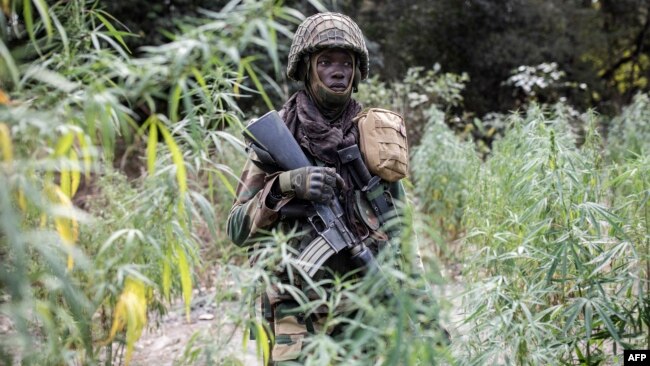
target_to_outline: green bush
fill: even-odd
[[[462,141],[445,123],[443,113],[434,107],[428,111],[429,119],[423,136],[419,145],[414,148],[411,160],[414,184],[414,191],[422,209],[428,216],[429,224],[433,224],[434,231],[446,241],[452,241],[458,238],[462,233],[463,229],[461,224],[466,197],[476,177],[480,162],[473,141]]]
[[[120,29],[119,23],[94,2],[79,0],[52,3],[37,0],[3,2],[3,29],[0,47],[0,267],[0,315],[12,322],[12,332],[0,335],[0,358],[3,363],[45,364],[116,363],[129,360],[134,344],[147,324],[148,312],[164,312],[171,296],[183,296],[188,317],[195,274],[200,268],[200,249],[218,242],[217,214],[223,220],[223,208],[215,211],[214,206],[229,207],[224,193],[233,182],[221,153],[240,142],[222,129],[228,126],[240,127],[244,115],[237,103],[246,94],[260,94],[269,105],[266,89],[272,79],[260,72],[255,62],[261,55],[277,66],[277,38],[291,35],[282,22],[297,23],[300,14],[273,1],[231,3],[223,12],[208,12],[164,45],[143,48],[138,57],[131,57],[123,39],[132,35]],[[126,355],[113,348],[113,340],[126,349]],[[128,169],[115,171],[113,165]]]
[[[449,356],[444,338],[437,324],[439,316],[439,304],[425,289],[425,281],[438,281],[437,274],[430,272],[418,277],[409,275],[410,271],[403,267],[396,251],[391,248],[378,258],[382,270],[363,279],[350,274],[332,279],[312,281],[299,268],[287,240],[300,233],[283,233],[273,231],[264,239],[255,252],[256,260],[251,266],[225,265],[222,269],[224,277],[233,279],[240,296],[227,316],[235,323],[235,329],[242,329],[246,339],[251,331],[255,336],[259,359],[268,357],[267,329],[269,325],[263,318],[256,300],[263,288],[283,282],[279,290],[293,294],[299,304],[300,312],[306,314],[325,308],[327,312],[318,315],[326,320],[322,329],[317,328],[306,340],[299,360],[287,364],[322,365],[340,364],[349,365],[369,365],[379,361],[387,365],[409,365],[436,364]],[[226,334],[219,334],[215,337],[199,337],[189,348],[180,364],[219,364],[232,361],[237,358],[226,346],[235,332],[230,328],[223,330]],[[288,283],[277,278],[276,268],[289,268],[289,280],[301,278],[302,284]],[[342,326],[341,331],[335,335],[327,332],[338,326]],[[307,299],[306,292],[312,292],[312,297]],[[226,299],[216,299],[220,304]],[[409,234],[402,240],[409,240]]]
[[[510,127],[503,139],[496,142],[492,153],[479,170],[477,180],[468,193],[463,224],[469,231],[462,244],[472,255],[469,267],[474,283],[465,298],[468,330],[466,341],[458,344],[456,350],[466,364],[495,362],[510,364],[596,364],[613,361],[622,348],[646,346],[648,330],[644,320],[647,300],[647,224],[640,235],[635,234],[634,220],[624,212],[626,207],[639,205],[635,195],[624,196],[613,208],[609,189],[617,180],[611,178],[603,154],[601,141],[596,131],[596,116],[590,115],[584,143],[580,149],[564,115],[533,106],[522,116],[513,114],[509,119]]]
[[[632,104],[626,107],[620,115],[611,121],[610,126],[611,126],[607,140],[607,151],[609,152],[610,158],[614,163],[621,163],[628,159],[640,159],[650,154],[650,126],[647,122],[650,118],[650,97],[646,94],[637,94]]]

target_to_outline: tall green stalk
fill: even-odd
[[[255,62],[262,55],[279,65],[278,38],[292,35],[289,27],[300,21],[301,14],[274,1],[232,1],[226,10],[189,20],[168,44],[141,49],[138,57],[133,57],[125,47],[125,37],[131,36],[96,2],[76,0],[51,4],[41,0],[9,1],[3,9],[12,9],[9,18],[24,22],[26,29],[11,26],[0,44],[2,97],[0,112],[1,151],[0,224],[0,293],[4,302],[0,304],[0,313],[11,320],[14,330],[8,335],[1,335],[0,359],[18,358],[25,364],[71,364],[77,362],[97,362],[101,353],[107,354],[107,363],[128,362],[135,342],[145,329],[148,311],[164,312],[171,295],[182,295],[189,310],[195,274],[201,266],[199,250],[217,240],[215,213],[202,178],[207,174],[229,172],[223,164],[217,164],[223,141],[236,140],[222,129],[227,126],[241,126],[244,116],[237,99],[246,94],[260,94],[268,99],[268,90],[280,90]],[[124,345],[124,359],[114,358],[112,341],[117,340]],[[245,74],[237,74],[238,66],[243,57],[250,60]],[[211,234],[201,237],[195,234],[200,227]],[[130,178],[113,166],[129,168]]]

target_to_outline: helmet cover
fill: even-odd
[[[358,57],[358,62],[362,80],[367,78],[369,69],[369,60],[368,51],[361,31],[357,24],[349,17],[339,13],[327,12],[313,15],[304,20],[299,26],[295,34],[291,45],[287,70],[287,75],[290,79],[298,81],[303,81],[304,75],[299,75],[298,69],[303,57],[311,54],[322,49],[331,48],[339,48],[348,49],[354,52]]]

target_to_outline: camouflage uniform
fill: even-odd
[[[285,196],[271,208],[267,206],[267,199],[280,172],[268,173],[263,170],[254,162],[260,161],[253,151],[249,149],[249,157],[243,169],[236,192],[237,196],[228,218],[227,228],[229,237],[239,246],[251,246],[258,242],[263,232],[274,229],[286,232],[294,230],[305,234],[290,239],[288,244],[299,253],[318,236],[306,218],[281,218],[280,210],[293,199]],[[358,56],[358,63],[353,82],[354,87],[368,75],[368,54],[361,32],[356,24],[349,18],[343,15],[334,13],[321,13],[308,18],[302,23],[296,32],[290,52],[287,73],[292,80],[305,81],[305,72],[302,68],[311,54],[325,48],[341,48],[350,50]],[[305,336],[311,331],[317,331],[321,325],[318,310],[306,319],[291,310],[298,305],[289,294],[282,294],[275,288],[266,289],[265,300],[273,311],[272,327],[275,337],[272,353],[273,361],[293,360],[298,357]],[[329,258],[322,267],[334,273],[345,273],[354,268],[347,253],[339,253]],[[384,232],[370,230],[370,234],[364,243],[376,254],[388,245],[389,238]],[[402,201],[405,197],[404,190],[400,182],[382,182],[396,201]],[[305,150],[308,157],[317,165],[332,166],[319,161]],[[365,219],[372,219],[371,215],[366,215]],[[319,275],[324,275],[325,271],[319,271]]]
[[[317,237],[317,233],[305,219],[282,219],[279,214],[280,208],[291,200],[286,199],[273,208],[267,207],[266,199],[274,180],[278,179],[278,174],[267,174],[252,161],[258,160],[251,149],[236,191],[237,197],[229,215],[227,227],[229,237],[239,246],[247,246],[257,243],[260,232],[274,229],[286,232],[293,230],[306,232],[302,236],[289,238],[288,245],[300,252]],[[266,300],[273,309],[273,330],[275,337],[275,343],[272,349],[272,360],[279,361],[295,359],[302,347],[303,339],[311,331],[318,331],[321,326],[320,318],[317,313],[310,319],[313,329],[309,329],[304,319],[292,312],[298,305],[289,294],[281,294],[274,287],[266,290]],[[342,273],[353,268],[345,252],[328,259],[323,266],[335,272]],[[382,232],[372,232],[365,242],[375,255],[388,244],[388,237]],[[386,183],[386,189],[390,191],[396,201],[404,200],[404,191],[400,182]],[[326,313],[327,308],[321,312]]]

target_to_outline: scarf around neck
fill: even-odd
[[[299,144],[317,158],[330,165],[337,165],[339,161],[337,151],[357,143],[359,136],[358,126],[351,120],[362,110],[361,105],[353,99],[349,101],[339,117],[332,121],[328,121],[320,112],[316,105],[304,89],[295,93],[284,105],[280,113],[292,134]]]

